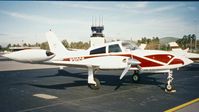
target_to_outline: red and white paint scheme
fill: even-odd
[[[169,51],[172,52],[174,54],[183,56],[190,59],[195,62],[199,62],[199,54],[195,53],[191,53],[187,51],[189,51],[189,48],[185,49],[184,50],[180,48],[176,42],[170,42],[169,44],[172,50],[173,51]]]
[[[171,85],[173,79],[171,70],[177,68],[182,67],[193,62],[190,59],[167,52],[154,50],[147,50],[139,49],[137,46],[130,43],[121,41],[106,43],[102,45],[98,46],[92,47],[86,50],[70,51],[65,48],[52,31],[48,31],[46,35],[50,49],[50,51],[40,50],[26,50],[15,52],[8,54],[4,55],[4,56],[17,61],[33,63],[49,64],[53,65],[64,66],[69,66],[87,68],[88,70],[88,83],[90,88],[95,89],[100,89],[100,83],[98,79],[94,77],[94,73],[98,70],[105,70],[124,69],[119,79],[122,79],[129,70],[134,71],[132,77],[135,82],[139,81],[139,73],[168,73],[168,81],[166,87],[168,91],[172,90],[172,83]]]

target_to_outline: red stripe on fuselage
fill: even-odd
[[[150,67],[161,66],[163,65],[155,62],[153,62],[148,60],[134,55],[128,54],[120,54],[116,56],[121,56],[130,57],[135,59],[141,62],[140,66],[143,67]],[[153,56],[152,54],[151,56]],[[155,59],[154,58],[154,60],[155,60]]]
[[[155,60],[165,63],[167,63],[175,56],[173,56],[169,54],[154,54],[156,55],[151,55],[145,56],[145,57]]]
[[[95,55],[91,56],[93,55],[87,56],[82,56],[82,59],[86,59],[99,57],[108,56],[119,56],[130,57],[135,59],[141,62],[140,66],[143,67],[152,67],[159,66],[163,66],[163,65],[149,60],[145,59],[144,58],[129,54],[107,54],[109,55],[105,54],[103,55]],[[79,58],[77,57],[71,57],[69,58],[64,58],[64,61],[71,61],[71,59]],[[152,54],[151,56],[153,56]],[[157,59],[156,61],[158,61]]]
[[[169,64],[169,65],[178,64],[184,64],[184,62],[180,59],[176,59],[172,60]]]
[[[135,56],[133,56],[133,58],[141,62],[140,66],[143,67],[149,67],[162,66],[162,64],[161,64],[147,60],[146,59]]]

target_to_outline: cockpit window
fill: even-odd
[[[124,42],[123,41],[122,46],[127,49],[134,50],[138,49],[138,46],[134,43]]]
[[[114,52],[121,52],[121,48],[120,47],[118,44],[113,44],[115,45],[109,45],[109,53]]]
[[[99,54],[106,53],[106,47],[100,47],[102,48],[98,48],[90,51],[90,54]]]

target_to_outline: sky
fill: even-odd
[[[95,23],[98,25],[99,23],[99,18],[103,18],[104,34],[107,39],[111,39],[130,40],[128,39],[137,40],[142,37],[146,37],[150,38],[155,37],[177,37],[181,38],[185,35],[192,34],[196,34],[197,38],[199,38],[199,2],[141,2],[113,2],[101,2],[97,1],[93,2],[84,1],[82,2],[78,1],[74,2],[70,1],[0,1],[0,45],[5,46],[9,43],[15,44],[19,43],[20,44],[24,43],[24,42],[33,44],[37,42],[42,42],[46,41],[45,34],[50,29],[55,32],[60,40],[66,39],[70,42],[71,41],[83,41],[88,42],[91,34],[91,25]]]

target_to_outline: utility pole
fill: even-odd
[[[196,35],[195,40],[195,50],[197,50],[197,22],[198,21],[194,20],[195,28],[195,37]]]
[[[197,50],[197,38],[196,36],[195,43],[195,50]]]
[[[191,52],[193,52],[192,45],[192,38],[189,39],[191,39],[190,42],[190,48]]]

